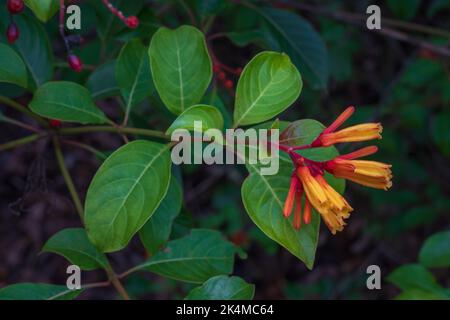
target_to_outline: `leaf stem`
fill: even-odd
[[[65,140],[61,139],[61,143],[74,146],[87,151],[93,154],[102,160],[106,160],[107,156],[100,151],[87,144],[82,143],[77,141],[67,140]]]
[[[123,286],[119,279],[119,278],[114,272],[112,269],[106,269],[106,271],[110,280],[112,284],[116,289],[117,291],[124,300],[130,300],[130,298],[126,290]]]
[[[26,137],[15,140],[2,144],[0,144],[0,151],[4,151],[5,150],[10,149],[24,145],[30,143],[46,136],[47,136],[47,133],[35,133],[37,134],[33,134]]]
[[[65,163],[60,143],[58,137],[54,136],[53,139],[54,148],[55,154],[59,168],[62,174],[73,201],[75,205],[76,210],[82,221],[83,221],[83,207],[80,199],[76,190],[72,179]]]
[[[20,112],[25,114],[29,116],[35,120],[40,124],[46,127],[48,126],[48,125],[47,121],[42,118],[38,115],[34,113],[27,108],[21,104],[11,99],[4,96],[0,96],[0,103],[2,103],[15,109]]]

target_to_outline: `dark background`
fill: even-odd
[[[344,231],[333,237],[322,225],[314,270],[310,271],[291,254],[263,235],[248,218],[241,201],[240,186],[247,174],[244,168],[229,166],[183,166],[182,171],[184,190],[184,202],[182,212],[174,227],[174,236],[188,226],[215,228],[220,230],[230,239],[244,248],[248,255],[246,260],[237,259],[234,272],[256,286],[256,299],[393,299],[400,291],[384,279],[390,272],[403,264],[416,262],[421,245],[432,233],[450,229],[450,158],[450,102],[449,57],[432,51],[420,45],[397,40],[390,35],[368,30],[364,21],[338,14],[344,12],[365,16],[367,4],[379,3],[383,17],[446,30],[450,29],[449,6],[433,12],[434,1],[420,1],[415,12],[395,12],[386,1],[307,1],[308,7],[293,10],[313,24],[327,43],[331,75],[327,90],[315,90],[306,84],[298,101],[279,118],[287,120],[313,118],[328,124],[348,105],[357,106],[357,112],[349,122],[381,121],[384,127],[383,140],[376,143],[380,150],[375,159],[393,164],[393,187],[388,192],[373,190],[349,183],[345,194],[355,209]],[[65,283],[67,262],[57,255],[38,252],[51,235],[66,227],[80,226],[79,220],[56,164],[50,141],[42,140],[34,144],[0,153],[0,287],[18,282],[34,282]],[[148,274],[139,274],[127,278],[125,285],[132,296],[138,298],[183,298],[191,286]],[[96,11],[84,1],[78,1],[83,7],[83,34],[87,42],[77,50],[85,62],[94,65],[116,56],[123,42],[116,39],[111,50],[103,50],[95,33]],[[82,199],[93,175],[101,162],[92,154],[69,145],[64,145],[65,159]],[[225,37],[218,37],[207,44],[220,61],[234,68],[244,66],[261,48],[254,44],[239,47]],[[229,8],[217,16],[207,35],[230,31],[251,19],[241,7]],[[172,26],[189,23],[189,19],[177,1],[166,6],[159,1],[149,1],[146,6],[154,12],[164,9],[157,19],[165,25]],[[134,239],[127,249],[111,256],[117,271],[122,271],[145,259],[145,252],[138,239]],[[165,129],[172,119],[155,100],[151,98],[140,107],[148,128]],[[120,138],[112,134],[99,133],[79,136],[73,139],[90,144],[103,151],[113,150],[122,144]],[[366,267],[373,264],[380,266],[383,278],[382,289],[370,291],[366,287]],[[410,38],[439,45],[449,45],[449,38],[407,29],[402,31]],[[56,17],[45,26],[50,35],[55,55],[64,60],[64,50],[57,34]],[[28,132],[5,123],[0,123],[0,143],[24,136]],[[113,288],[87,290],[80,298],[116,298]],[[98,104],[112,118],[119,119],[116,99],[107,99]],[[76,76],[68,69],[58,69],[55,77],[84,82],[89,72]],[[443,287],[450,287],[449,269],[432,270]],[[83,272],[83,283],[100,281],[106,278],[101,271]],[[230,92],[221,88],[221,96],[228,109],[233,108]],[[2,111],[9,116],[28,122],[28,118],[0,106]],[[26,104],[31,96],[18,92],[16,100]],[[268,1],[268,5],[281,6],[285,1]],[[4,94],[5,88],[0,85],[0,93]]]

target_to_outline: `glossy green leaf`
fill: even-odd
[[[163,247],[169,239],[172,228],[172,225],[176,217],[180,213],[182,202],[182,190],[179,182],[174,178],[172,178],[166,195],[155,212],[139,231],[139,235],[142,242],[150,255],[153,255]]]
[[[47,22],[59,9],[59,1],[57,0],[24,0],[25,4],[31,9],[38,19],[42,21],[43,22]]]
[[[119,250],[125,247],[133,236],[145,223],[152,215],[166,194],[169,185],[171,164],[169,146],[144,140],[136,140],[123,146],[110,155],[96,173],[88,189],[85,204],[85,223],[89,238],[98,249],[103,252],[111,252]]]
[[[428,267],[450,267],[450,231],[443,231],[445,232],[440,232],[433,235],[428,238],[423,245],[420,251],[419,257],[419,261],[424,265]]]
[[[212,77],[212,64],[208,53],[204,36],[198,29],[190,26],[182,26],[174,30],[171,30],[164,27],[160,28],[154,35],[151,41],[149,49],[150,64],[154,83],[159,95],[166,106],[170,111],[176,114],[180,114],[189,107],[200,102],[201,99],[209,85]]]
[[[202,283],[214,276],[231,273],[233,269],[234,257],[236,250],[233,244],[225,240],[219,232],[211,230],[201,229],[193,229],[189,235],[179,239],[170,241],[164,251],[158,253],[150,259],[142,264],[136,267],[136,270],[144,269],[166,277],[182,281],[197,283]]]
[[[240,277],[221,275],[212,278],[205,282],[202,286],[192,289],[185,299],[190,300],[250,300],[254,298],[255,286],[248,283]]]
[[[107,122],[107,119],[103,112],[95,105],[88,90],[84,87],[76,83],[64,81],[59,81],[55,82],[49,82],[39,87],[36,91],[30,104],[30,109],[34,112],[44,117],[70,122],[75,122],[85,124],[98,124]]]
[[[300,146],[309,144],[325,129],[324,125],[317,121],[312,119],[303,119],[292,122],[280,133],[280,143],[291,146]],[[324,161],[329,160],[340,154],[334,146],[329,147],[324,147],[304,150],[297,152],[301,155],[315,161]]]
[[[116,61],[110,61],[98,67],[95,71],[91,73],[86,83],[86,87],[88,88],[91,93],[92,100],[101,99],[114,96],[119,95],[120,91],[116,80],[115,73],[115,69]]]
[[[179,115],[167,130],[166,134],[170,135],[174,131],[177,129],[185,129],[189,130],[194,131],[194,121],[202,121],[202,132],[212,128],[223,130],[223,118],[221,112],[215,107],[208,105],[195,105],[188,108],[183,113]]]
[[[234,115],[234,126],[247,125],[262,122],[272,118],[290,106],[298,97],[302,88],[302,82],[300,74],[296,68],[291,62],[288,56],[282,53],[270,52],[262,52],[254,57],[245,67],[237,85]]]
[[[28,76],[26,68],[22,59],[12,48],[7,45],[0,43],[0,82],[12,83],[25,88],[27,87]]]
[[[128,114],[130,110],[152,92],[152,83],[150,71],[149,61],[147,53],[148,49],[144,46],[140,40],[134,39],[124,45],[119,55],[116,65],[116,70],[115,70],[117,82],[120,88],[123,97],[125,101],[126,113]]]
[[[268,175],[261,175],[259,170],[256,167],[245,180],[241,189],[242,199],[246,210],[252,220],[267,236],[281,245],[306,264],[310,270],[313,266],[319,231],[320,219],[318,214],[312,214],[312,221],[307,225],[302,225],[301,230],[296,230],[289,219],[284,218],[283,213],[284,202],[286,198],[289,188],[292,169],[280,167],[278,174],[270,176]]]
[[[53,77],[53,55],[50,43],[47,36],[46,32],[41,24],[32,17],[23,14],[15,16],[15,21],[17,24],[20,31],[20,36],[14,45],[22,57],[25,64],[26,65],[31,79],[28,82],[29,88],[33,90]]]
[[[109,264],[105,255],[97,250],[89,240],[85,230],[81,228],[66,228],[54,235],[47,241],[42,250],[44,252],[52,252],[63,256],[73,264],[77,265],[84,270],[92,270],[100,268],[109,268]]]
[[[0,300],[70,300],[76,298],[83,290],[69,290],[66,286],[58,285],[35,283],[20,283],[18,284],[14,284],[0,289]]]
[[[441,296],[441,298],[447,298],[447,295],[444,288],[443,288],[437,283],[435,278],[432,273],[428,271],[425,267],[419,264],[406,264],[396,269],[388,275],[388,281],[392,283],[401,289],[405,291],[412,290],[419,290],[433,294]]]
[[[297,14],[289,11],[271,8],[256,9],[267,21],[278,43],[276,44],[275,49],[283,51],[289,56],[300,71],[305,80],[314,88],[326,88],[329,75],[328,53],[323,39],[310,23]],[[272,40],[267,43],[273,43]]]

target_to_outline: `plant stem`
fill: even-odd
[[[111,269],[107,269],[106,271],[110,280],[112,284],[116,289],[120,295],[124,300],[130,300],[130,298],[126,290],[123,286],[118,277]]]
[[[8,117],[3,115],[0,115],[0,122],[3,121],[20,127],[36,133],[40,133],[41,131],[37,128],[35,127],[22,122]]]
[[[53,141],[55,153],[59,168],[62,174],[73,201],[75,205],[76,210],[80,217],[83,222],[83,207],[81,203],[80,199],[76,190],[72,179],[65,164],[64,159],[61,148],[59,139],[57,137],[53,137]]]
[[[106,155],[91,146],[80,142],[69,140],[61,140],[61,142],[65,144],[72,145],[90,152],[102,160],[106,160]]]
[[[74,134],[92,132],[114,132],[130,134],[141,135],[158,138],[165,139],[169,139],[169,137],[164,133],[160,131],[146,129],[125,127],[99,126],[86,126],[84,127],[64,128],[59,130],[59,133],[64,134],[62,135],[69,134]]]
[[[0,151],[2,151],[20,146],[24,145],[37,140],[46,136],[47,136],[47,133],[36,133],[38,134],[33,134],[26,137],[15,140],[2,144],[0,144]]]
[[[13,108],[20,112],[21,112],[31,117],[36,120],[39,124],[46,126],[48,126],[48,125],[47,121],[42,118],[38,115],[34,113],[24,106],[11,99],[4,96],[0,96],[0,102]]]

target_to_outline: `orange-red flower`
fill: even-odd
[[[295,171],[291,179],[291,184],[285,204],[283,213],[285,217],[289,217],[295,204],[293,224],[296,229],[300,228],[302,221],[302,198],[304,194],[303,223],[308,224],[311,220],[311,207],[315,208],[332,233],[343,230],[345,223],[353,209],[343,196],[330,186],[324,177],[324,170],[339,178],[343,178],[370,187],[386,190],[392,186],[392,176],[391,165],[379,162],[366,160],[354,160],[377,152],[377,147],[369,146],[324,162],[319,162],[311,160],[299,155],[295,150],[300,150],[331,145],[341,142],[347,142],[364,141],[374,139],[381,139],[382,126],[378,123],[368,123],[352,126],[342,130],[336,131],[354,112],[354,107],[349,107],[310,144],[293,147],[283,146],[282,150],[289,154],[294,163]]]
[[[348,107],[335,121],[320,134],[312,144],[314,146],[330,146],[337,143],[365,141],[375,139],[381,139],[382,127],[380,123],[367,123],[356,125],[338,131],[334,131],[345,122],[354,112],[354,107]]]
[[[376,151],[376,147],[367,147],[347,155],[339,156],[332,160],[326,162],[324,166],[325,169],[339,178],[343,178],[369,187],[386,190],[392,186],[392,177],[391,165],[375,161],[361,160],[351,160],[353,159],[368,154],[369,148]]]
[[[331,232],[334,234],[338,231],[342,230],[345,224],[344,219],[349,217],[350,213],[353,209],[343,197],[328,184],[322,175],[318,174],[314,176],[307,166],[299,166],[297,169],[297,173],[302,183],[307,198],[309,202],[321,215]]]

